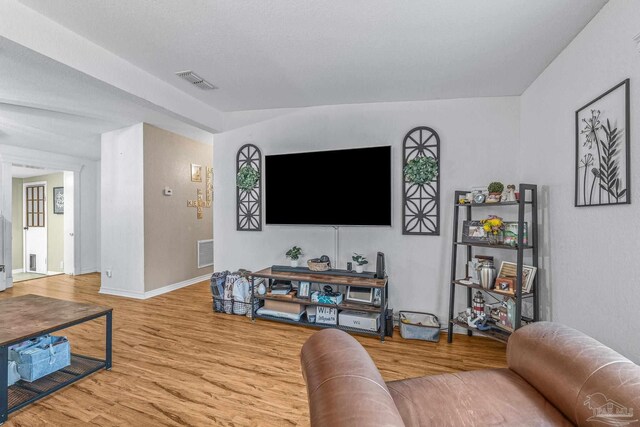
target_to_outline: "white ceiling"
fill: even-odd
[[[92,159],[100,159],[100,134],[144,121],[202,142],[211,143],[211,134],[186,123],[180,118],[149,103],[8,40],[0,37],[0,143],[45,151],[61,153]]]
[[[468,97],[520,95],[601,8],[608,0],[334,0],[312,1],[191,0],[187,1],[164,0],[107,1],[101,0],[20,0],[25,4],[150,73],[223,111],[310,106],[314,105]],[[220,88],[215,91],[202,91],[175,77],[173,72],[191,69]]]

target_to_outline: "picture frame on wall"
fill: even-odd
[[[576,147],[575,174],[575,207],[630,204],[630,126],[630,80],[626,79],[576,111],[575,119]]]
[[[202,166],[197,164],[191,164],[191,169],[190,167],[191,173],[191,181],[194,182],[202,182]]]
[[[64,187],[53,187],[53,214],[64,214]]]

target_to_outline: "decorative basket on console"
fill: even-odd
[[[308,260],[307,263],[308,267],[311,271],[315,271],[320,272],[330,270],[330,262],[322,262],[314,260]]]

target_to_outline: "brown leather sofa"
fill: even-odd
[[[308,339],[301,351],[302,372],[306,380],[312,427],[371,426],[464,426],[621,425],[640,424],[640,367],[597,341],[569,327],[547,322],[539,322],[522,328],[512,334],[507,347],[508,368],[480,370],[430,376],[385,383],[367,352],[354,338],[339,330],[329,329],[318,332]]]

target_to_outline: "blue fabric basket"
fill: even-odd
[[[22,343],[9,349],[9,360],[17,363],[18,372],[22,380],[32,382],[54,372],[70,365],[70,346],[66,337],[47,335]]]

